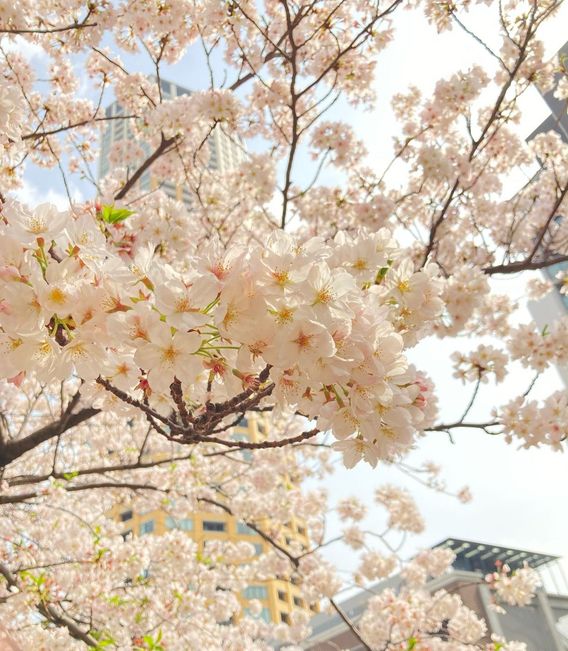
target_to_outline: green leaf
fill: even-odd
[[[408,642],[407,646],[406,651],[411,651],[416,647],[417,639],[413,637],[408,639]]]
[[[160,643],[162,637],[160,629],[155,640],[152,635],[145,635],[143,638],[144,643],[147,645],[147,649],[151,651],[164,651],[163,647]]]
[[[63,475],[64,479],[68,481],[71,480],[77,476],[78,476],[79,472],[77,471],[72,471],[74,472],[69,472],[63,473]]]
[[[97,643],[97,646],[95,647],[95,651],[100,651],[104,649],[108,649],[108,647],[113,646],[115,645],[114,641],[108,639]]]
[[[118,595],[114,595],[112,596],[107,598],[108,603],[113,605],[114,606],[120,606],[124,605],[128,603],[128,600],[123,598]]]
[[[115,208],[114,205],[102,205],[101,215],[102,219],[105,223],[114,224],[123,221],[133,214],[135,212],[124,208]]]
[[[39,589],[46,581],[46,577],[44,573],[41,573],[37,576],[26,570],[20,573],[20,577],[21,576],[28,579]]]

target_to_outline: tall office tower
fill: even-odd
[[[562,316],[568,313],[568,295],[560,293],[556,276],[561,271],[568,271],[568,262],[563,262],[543,269],[544,276],[555,285],[555,289],[538,301],[529,301],[528,306],[535,321],[540,328],[544,328]],[[563,75],[560,71],[556,74],[554,87],[547,92],[539,91],[550,110],[550,114],[526,140],[529,141],[539,134],[554,131],[568,144],[568,114],[566,101],[562,101],[554,97],[555,88]],[[568,43],[567,41],[555,56],[566,72],[568,72]],[[568,386],[568,367],[556,367],[565,385]],[[558,215],[558,221],[567,217],[563,215]]]
[[[134,140],[133,132],[129,125],[129,120],[117,120],[107,120],[102,137],[98,175],[100,180],[114,168],[128,166],[133,172],[152,152],[147,144],[142,145],[143,155],[133,163],[128,157],[128,147],[117,147],[118,143],[127,143]],[[232,139],[219,128],[215,128],[208,139],[210,150],[209,168],[223,173],[235,168],[244,160],[246,155],[244,145],[237,138]],[[141,176],[139,183],[139,189],[144,192],[148,192],[159,186],[170,198],[183,201],[187,208],[191,208],[191,195],[188,189],[167,181],[159,183],[153,176],[151,168]],[[192,91],[167,80],[161,79],[160,86],[163,100],[167,100],[186,95],[190,95]],[[126,115],[124,109],[116,100],[106,108],[105,113],[106,117],[118,117]]]
[[[540,133],[545,133],[552,130],[557,132],[561,136],[564,141],[568,142],[568,115],[566,101],[562,101],[554,97],[554,93],[557,85],[563,75],[560,71],[556,74],[554,87],[546,92],[539,90],[548,107],[550,110],[550,114],[526,140],[530,140]],[[568,71],[568,42],[566,42],[558,52],[556,58],[567,73]]]
[[[256,557],[270,550],[270,545],[254,530],[233,516],[220,511],[199,511],[188,513],[176,512],[175,507],[145,512],[136,512],[126,503],[116,504],[111,514],[124,524],[123,537],[132,536],[159,535],[173,529],[181,530],[197,543],[199,552],[203,554],[205,542],[217,540],[231,542],[245,541],[253,545]],[[249,586],[242,592],[241,599],[243,613],[247,614],[247,602],[253,599],[261,601],[262,607],[261,616],[266,622],[289,623],[292,611],[298,608],[309,609],[314,612],[318,612],[317,604],[307,604],[302,597],[300,587],[291,579],[280,577]],[[261,416],[256,419],[242,419],[239,425],[235,427],[232,435],[235,440],[249,440],[255,442],[265,439],[269,422]],[[292,515],[281,532],[277,542],[286,548],[291,544],[299,544],[307,550],[309,543],[305,524]],[[269,522],[258,523],[260,529],[269,527]],[[251,454],[244,450],[243,455]]]
[[[448,539],[435,546],[451,549],[456,556],[451,571],[427,582],[423,589],[432,594],[440,590],[459,595],[465,605],[486,621],[487,633],[482,641],[489,642],[489,637],[493,634],[525,643],[528,651],[566,651],[568,640],[563,634],[561,620],[568,618],[568,585],[558,562],[558,557],[515,549],[457,539]],[[505,605],[505,613],[497,613],[493,607],[490,590],[483,578],[485,574],[495,571],[497,562],[506,563],[513,571],[523,566],[525,562],[538,571],[545,586],[550,586],[548,590],[540,589],[530,605],[523,607]],[[309,651],[335,651],[340,648],[361,651],[365,648],[354,636],[339,615],[318,614],[311,622],[312,635],[303,647]],[[386,589],[397,591],[401,584],[400,574],[372,586],[339,604],[349,620],[357,624],[366,609],[370,598]]]

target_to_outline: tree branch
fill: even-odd
[[[97,415],[101,410],[89,407],[81,410],[74,414],[67,413],[61,418],[37,430],[24,438],[2,444],[0,444],[0,467],[4,467],[27,452],[33,449],[42,443],[50,439],[55,437]]]

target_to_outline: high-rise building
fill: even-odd
[[[568,295],[560,293],[556,276],[561,271],[568,271],[568,261],[544,268],[543,272],[547,279],[555,285],[555,289],[543,298],[537,301],[530,301],[528,307],[538,327],[543,328],[562,316],[568,313]],[[568,144],[568,114],[566,102],[553,97],[556,87],[563,74],[559,71],[555,77],[555,83],[553,88],[545,92],[539,90],[551,113],[527,139],[529,141],[539,134],[554,131]],[[568,74],[568,41],[559,51],[556,56],[561,65]],[[568,367],[556,367],[565,385],[568,386]],[[565,219],[565,215],[559,215],[556,219]]]
[[[100,180],[114,168],[125,166],[124,155],[121,160],[121,150],[116,148],[117,143],[133,141],[134,137],[129,119],[114,119],[106,121],[102,136],[98,175]],[[212,132],[208,139],[210,150],[209,168],[221,172],[225,172],[235,168],[244,160],[246,155],[244,145],[237,136],[230,137],[217,126]],[[152,174],[152,167],[142,174],[138,184],[139,189],[144,192],[148,192],[159,187],[170,198],[183,201],[187,207],[191,208],[191,195],[188,188],[166,181],[158,181]],[[167,80],[160,79],[162,99],[167,100],[186,95],[190,95],[192,91]],[[124,109],[116,100],[105,109],[105,116],[115,118],[126,115]],[[134,164],[129,164],[132,173],[152,152],[148,144],[142,143],[144,156]],[[111,163],[111,153],[114,147],[116,163]]]
[[[555,131],[561,136],[564,141],[568,142],[568,115],[566,101],[558,100],[554,95],[557,85],[560,80],[568,71],[568,41],[560,49],[555,56],[559,63],[564,68],[565,74],[560,69],[555,76],[555,84],[550,90],[546,91],[537,88],[550,110],[550,114],[527,139],[529,141],[537,135],[551,131]]]
[[[206,541],[218,540],[230,542],[245,541],[253,545],[255,557],[269,551],[270,545],[257,532],[233,516],[223,512],[202,510],[188,513],[180,512],[174,507],[137,513],[128,503],[115,504],[112,515],[124,524],[123,536],[161,535],[170,530],[175,529],[183,531],[197,543],[199,553],[204,554]],[[247,614],[247,602],[253,599],[259,600],[262,605],[261,618],[268,622],[281,623],[288,623],[293,610],[298,608],[309,609],[314,612],[318,612],[317,604],[307,604],[302,597],[300,587],[290,577],[279,577],[246,587],[241,596],[243,612]],[[309,544],[305,523],[291,515],[276,542],[286,547],[293,543],[299,543],[305,550]],[[260,417],[256,419],[243,419],[238,426],[234,428],[233,436],[234,440],[248,440],[257,442],[265,438],[268,426],[267,421]],[[268,528],[268,521],[257,523],[260,530]],[[251,454],[244,450],[243,455]]]
[[[568,618],[568,585],[555,556],[457,539],[447,539],[435,547],[449,547],[456,555],[451,571],[427,583],[425,588],[430,594],[442,589],[460,596],[464,604],[485,620],[487,627],[487,642],[493,633],[512,640],[525,642],[528,651],[566,651],[568,647],[568,638],[563,635],[560,620]],[[539,571],[544,585],[553,586],[551,591],[539,590],[531,604],[521,608],[507,605],[505,614],[498,614],[491,606],[491,591],[483,579],[486,573],[495,571],[497,560],[506,563],[513,570],[523,566],[524,561]],[[360,651],[364,648],[353,634],[339,615],[329,615],[321,613],[311,621],[312,635],[303,648],[311,651],[336,651],[340,649]],[[347,618],[356,625],[366,609],[370,597],[388,588],[396,591],[401,586],[401,577],[397,575],[379,583],[339,604]]]

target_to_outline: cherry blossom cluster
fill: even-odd
[[[556,391],[543,401],[529,400],[522,396],[511,401],[495,412],[498,421],[509,443],[515,438],[520,439],[524,448],[537,447],[544,445],[550,446],[557,451],[562,451],[568,432],[568,399],[565,391]]]
[[[353,580],[360,585],[401,573],[401,588],[378,593],[357,627],[365,645],[372,649],[430,651],[522,651],[525,646],[496,638],[483,646],[486,625],[453,594],[426,592],[428,577],[440,576],[452,561],[448,550],[427,550],[405,564],[390,539],[364,526],[365,506],[358,498],[342,498],[335,509],[344,523],[337,539],[326,537],[326,512],[333,509],[322,489],[303,490],[302,480],[325,478],[339,450],[346,466],[397,462],[428,429],[451,431],[436,423],[437,401],[432,381],[406,361],[405,352],[429,336],[495,335],[508,341],[510,358],[539,373],[568,359],[565,320],[538,333],[532,325],[509,329],[517,303],[492,292],[489,277],[551,266],[568,258],[568,184],[568,146],[556,133],[540,134],[528,144],[519,129],[519,99],[534,82],[563,101],[567,96],[566,76],[555,83],[560,66],[548,60],[538,32],[554,14],[556,0],[492,3],[502,42],[491,48],[491,65],[452,71],[428,95],[413,87],[394,96],[394,158],[383,170],[373,169],[355,127],[328,117],[331,106],[373,108],[375,68],[395,32],[397,7],[418,8],[439,31],[466,27],[471,2],[320,0],[311,3],[198,0],[66,0],[19,0],[0,5],[0,346],[2,385],[0,396],[0,529],[0,617],[23,648],[75,649],[93,647],[267,651],[275,643],[295,651],[309,633],[307,609],[294,608],[288,624],[266,624],[260,602],[243,598],[245,587],[278,577],[297,585],[306,604],[335,604],[343,583],[320,549],[336,541],[358,556]],[[162,536],[131,537],[115,516],[122,509],[180,516],[207,508],[262,531],[262,554],[248,544],[211,541],[201,547],[175,529]],[[475,426],[529,446],[563,447],[568,429],[566,392],[558,392],[538,403],[525,395],[496,410],[494,422]],[[426,526],[409,492],[388,484],[375,497],[387,510],[387,536],[421,532]],[[65,213],[47,204],[23,206],[10,196],[34,164],[70,201]],[[475,382],[504,379],[506,358],[496,347],[484,346],[456,358],[458,378]],[[538,584],[528,567],[510,574],[504,567],[490,580],[502,602],[526,605]],[[198,49],[206,81],[188,95],[165,97],[165,64],[194,65]],[[124,135],[108,153],[109,174],[98,180],[94,168],[101,135],[116,125]],[[434,490],[448,493],[434,463],[415,470],[400,462],[400,469]],[[232,168],[214,164],[212,141],[230,144],[243,158]],[[246,442],[234,427],[243,417],[258,424],[260,443]],[[308,535],[303,543],[288,536],[291,517],[300,519]],[[93,184],[84,204],[75,200],[75,181]],[[510,195],[510,174],[524,172],[528,181]],[[551,283],[532,280],[536,295],[552,289]],[[119,115],[104,111],[114,98],[121,104]],[[309,440],[327,430],[335,439]],[[299,163],[311,156],[313,171]]]
[[[261,371],[268,369],[264,382],[272,382],[270,390],[280,408],[295,408],[318,422],[319,429],[332,429],[349,467],[363,457],[372,464],[407,448],[423,422],[427,391],[403,357],[403,339],[435,318],[441,304],[434,279],[426,272],[412,273],[411,267],[390,263],[397,254],[395,244],[386,231],[354,237],[339,236],[327,244],[316,238],[300,243],[290,236],[275,231],[264,244],[225,250],[215,239],[196,250],[190,267],[178,272],[155,256],[151,248],[139,247],[130,258],[121,232],[118,249],[107,246],[105,220],[113,209],[102,207],[102,213],[63,214],[47,204],[32,211],[14,203],[6,209],[2,253],[2,343],[5,354],[4,378],[32,371],[45,381],[67,378],[72,372],[88,382],[102,377],[118,390],[132,394],[142,390],[151,407],[165,414],[171,407],[170,385],[180,380],[186,408],[196,412],[208,401],[229,400],[246,388],[258,389]]]
[[[1,143],[4,147],[11,141],[17,141],[21,134],[21,127],[19,119],[22,109],[20,96],[12,85],[4,81],[0,83],[1,92],[0,121],[0,132],[2,139]]]
[[[542,585],[538,572],[526,564],[522,567],[516,570],[512,571],[506,563],[503,563],[498,566],[498,571],[487,575],[486,580],[496,592],[498,598],[509,605],[522,606],[528,605],[534,597],[536,589]]]
[[[392,651],[410,646],[422,650],[451,651],[460,649],[477,649],[482,648],[491,651],[502,649],[513,651],[527,650],[525,645],[516,643],[502,645],[496,638],[492,644],[480,646],[487,629],[485,622],[461,602],[460,597],[441,590],[431,595],[425,591],[413,591],[397,593],[391,589],[387,589],[369,600],[368,607],[360,621],[360,630],[365,643],[373,650],[385,649]]]
[[[509,343],[509,349],[512,359],[520,361],[524,367],[533,369],[540,373],[553,364],[564,365],[568,363],[568,318],[562,317],[549,326],[539,331],[534,323],[524,324],[519,326],[511,331]]]
[[[467,354],[456,352],[451,355],[454,362],[454,377],[461,379],[463,383],[475,381],[488,382],[489,376],[493,375],[496,382],[501,382],[505,379],[506,371],[506,366],[508,359],[504,353],[492,346],[480,344],[477,349]]]
[[[316,160],[322,151],[329,151],[332,155],[332,162],[339,167],[347,167],[358,164],[361,159],[366,155],[366,151],[361,141],[356,141],[351,127],[344,123],[321,122],[318,127],[313,130],[311,143],[314,150],[313,156]]]
[[[399,531],[419,533],[424,530],[424,522],[411,495],[405,490],[391,485],[387,485],[376,490],[375,497],[376,502],[384,505],[389,513],[389,527]]]
[[[454,558],[446,549],[424,550],[407,564],[384,537],[422,531],[423,521],[409,492],[388,484],[377,489],[376,498],[386,508],[386,529],[380,535],[363,527],[366,509],[357,497],[343,497],[335,508],[342,518],[356,523],[337,539],[325,537],[325,515],[331,507],[323,490],[303,490],[301,480],[316,476],[315,468],[329,452],[319,447],[256,450],[254,457],[221,455],[215,445],[193,448],[172,444],[150,429],[135,409],[126,418],[109,410],[75,428],[72,447],[48,440],[40,454],[24,456],[4,474],[0,497],[5,505],[0,513],[5,538],[0,549],[0,572],[5,577],[0,612],[11,636],[20,643],[59,649],[83,648],[83,642],[65,632],[71,630],[93,640],[144,649],[148,639],[176,651],[198,643],[208,649],[269,651],[275,642],[292,651],[309,635],[309,613],[301,606],[291,611],[289,623],[269,624],[261,618],[261,602],[243,599],[243,590],[277,576],[292,580],[307,603],[334,601],[342,586],[337,569],[324,558],[319,548],[341,541],[362,552],[353,580],[359,583],[373,582],[401,571],[405,586],[395,598],[399,619],[390,619],[398,636],[414,626],[405,642],[426,643],[436,631],[437,619],[448,613],[454,618],[450,638],[455,644],[475,639],[476,621],[457,601],[443,605],[448,596],[426,592],[425,580],[443,574]],[[201,548],[176,527],[164,535],[131,536],[116,516],[128,508],[137,513],[165,512],[175,520],[205,508],[215,514],[228,514],[264,532],[264,550],[258,555],[250,543],[209,540]],[[18,387],[9,383],[0,397],[0,410],[12,409],[11,427],[26,434],[49,425],[53,411],[71,400],[81,386],[78,380],[62,384],[58,399],[55,385],[48,389],[30,377]],[[377,606],[370,603],[368,614],[356,626],[372,649],[381,637],[368,623]],[[307,545],[287,539],[290,514],[301,521],[309,534]],[[277,419],[269,423],[290,437],[300,425],[294,419],[287,423]],[[49,533],[51,544],[45,545],[45,522],[53,512],[60,513]],[[34,500],[34,517],[30,517],[27,499]],[[266,416],[257,415],[258,424],[268,425]],[[85,626],[84,612],[90,612],[90,627]],[[180,553],[184,559],[183,568],[178,568]],[[520,598],[521,586],[511,590]],[[379,593],[390,604],[388,592]],[[376,540],[383,548],[370,546]]]
[[[424,550],[421,552],[407,564],[401,573],[407,585],[415,588],[424,586],[429,577],[435,578],[447,571],[455,559],[455,555],[451,550],[443,548],[433,548],[435,549]]]
[[[453,651],[459,649],[474,648],[495,651],[502,649],[513,651],[526,651],[526,644],[508,641],[493,635],[491,644],[481,644],[487,630],[486,622],[463,603],[459,595],[444,590],[428,591],[427,580],[445,574],[456,557],[450,549],[436,548],[421,552],[406,565],[401,572],[402,584],[396,591],[389,587],[370,599],[366,610],[359,623],[361,638],[371,649],[399,649],[411,644],[413,648]],[[510,605],[525,606],[533,599],[535,590],[541,583],[536,571],[526,566],[510,574],[508,566],[501,564],[496,572],[484,578],[495,591],[500,599]],[[363,568],[371,578],[382,578],[388,574],[380,572],[388,559],[375,552],[364,554]]]
[[[437,332],[440,337],[456,335],[463,330],[477,308],[482,305],[485,297],[490,290],[487,278],[479,268],[461,267],[456,270],[444,285],[442,296],[447,314],[447,321],[439,325]]]
[[[21,645],[32,643],[58,649],[82,648],[83,641],[62,634],[61,626],[73,625],[89,639],[142,649],[147,636],[171,649],[184,649],[206,636],[205,648],[269,650],[274,639],[291,649],[309,634],[307,610],[298,608],[291,613],[289,624],[268,624],[259,615],[259,601],[243,601],[241,593],[247,585],[256,585],[275,576],[293,577],[307,603],[333,598],[342,586],[336,569],[322,558],[317,541],[329,507],[322,491],[300,491],[300,484],[324,450],[306,447],[303,453],[310,464],[298,463],[297,453],[287,448],[257,451],[253,459],[219,456],[214,445],[194,450],[172,445],[147,427],[135,411],[127,420],[112,412],[102,412],[95,419],[76,428],[73,447],[49,441],[38,456],[26,456],[5,473],[0,494],[4,505],[0,517],[5,535],[0,552],[0,572],[10,583],[2,583],[2,621],[10,622],[8,630]],[[264,532],[267,548],[258,556],[250,543],[210,540],[201,548],[175,528],[164,535],[139,537],[124,533],[125,524],[114,517],[127,508],[141,514],[162,511],[176,519],[203,509],[205,503],[214,515],[228,508],[235,516]],[[25,378],[19,388],[9,383],[0,398],[0,409],[20,407],[9,427],[17,430],[40,429],[50,422],[50,410],[59,408],[54,387],[47,390],[35,380]],[[286,526],[291,514],[302,520],[313,541],[308,549],[286,539]],[[392,486],[382,491],[382,503],[407,521],[399,494]],[[365,514],[355,498],[344,498],[337,509],[358,518]],[[81,384],[77,380],[61,387],[61,401],[71,401]],[[44,544],[45,522],[53,511],[60,513],[49,532],[51,545]],[[361,562],[370,569],[382,555],[366,553]],[[34,498],[34,516],[21,500],[23,491]],[[85,611],[91,613],[89,629],[83,624]],[[181,553],[185,560],[182,572],[176,566]],[[383,574],[396,570],[393,560]],[[405,501],[412,512],[410,496]]]

